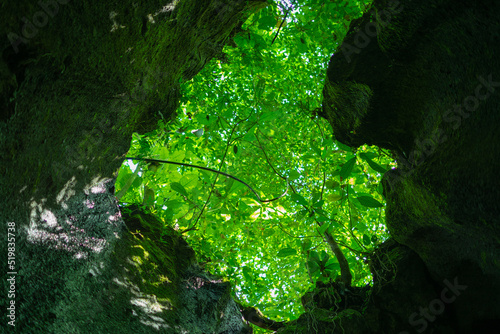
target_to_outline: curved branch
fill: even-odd
[[[265,317],[257,308],[253,307],[246,307],[236,302],[245,320],[261,328],[269,330],[275,331],[285,326],[284,322],[278,322]]]
[[[266,200],[262,199],[254,189],[249,185],[245,182],[236,177],[226,173],[213,169],[207,167],[194,165],[190,164],[171,161],[165,160],[145,158],[135,157],[126,157],[123,159],[133,160],[137,160],[149,162],[154,162],[171,164],[200,169],[216,173],[233,179],[241,183],[251,190],[257,198],[259,202],[264,203],[275,201],[285,196],[288,192],[288,181],[287,184],[287,190],[281,195],[277,197],[270,199]]]
[[[259,144],[259,147],[263,153],[266,161],[276,175],[281,178],[285,180],[287,179],[287,178],[280,174],[274,167],[272,163],[271,163],[267,154],[263,147],[263,146],[258,137],[257,133],[255,133],[255,135],[256,139]]]
[[[340,266],[341,276],[341,280],[345,285],[346,287],[351,286],[352,276],[348,262],[346,258],[335,239],[331,236],[332,235],[325,230],[324,236],[332,251],[335,255],[338,261]],[[317,223],[320,224],[320,222]]]

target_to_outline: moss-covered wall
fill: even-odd
[[[394,295],[392,304],[379,309],[384,317],[372,330],[383,333],[395,332],[404,320],[409,332],[424,328],[417,324],[419,307],[436,307],[443,304],[441,292],[451,284],[458,287],[458,294],[453,302],[445,303],[445,310],[431,315],[424,323],[438,333],[459,333],[486,332],[486,324],[500,323],[500,205],[499,179],[497,175],[500,165],[500,133],[496,127],[500,122],[500,60],[498,56],[500,49],[500,3],[493,1],[470,2],[441,0],[427,1],[397,1],[381,0],[374,2],[372,10],[354,24],[339,51],[330,60],[325,88],[322,114],[332,125],[334,136],[343,143],[355,147],[366,143],[392,149],[397,157],[398,168],[384,175],[384,189],[387,201],[387,224],[392,238],[415,252],[423,262],[422,269],[429,275],[415,275],[406,277],[424,298],[420,300],[407,295]],[[407,272],[412,264],[403,260],[396,272]],[[382,290],[374,295],[382,301],[387,291]],[[394,322],[383,330],[382,321]],[[412,324],[411,312],[418,312]]]
[[[106,271],[105,280],[96,275],[90,278],[98,286],[102,286],[104,304],[102,312],[94,314],[94,319],[101,327],[98,332],[107,333],[119,333],[121,327],[126,326],[132,331],[148,333],[157,330],[168,333],[247,333],[251,330],[242,323],[240,314],[235,303],[230,296],[230,284],[221,279],[213,277],[202,271],[198,265],[193,251],[179,233],[168,227],[154,216],[146,214],[138,208],[128,208],[123,215],[127,231],[123,234],[123,240],[117,244],[110,261],[111,265]],[[62,318],[55,328],[61,328],[65,322]],[[114,315],[116,319],[109,321],[110,315]]]
[[[114,194],[114,178],[130,145],[131,135],[134,131],[144,133],[154,128],[159,120],[172,120],[179,102],[179,83],[190,79],[212,58],[220,53],[224,44],[249,13],[266,5],[265,1],[194,0],[156,1],[87,1],[47,0],[43,1],[14,1],[2,3],[0,17],[0,79],[0,175],[0,221],[15,226],[16,299],[0,298],[2,310],[11,300],[15,300],[16,331],[24,333],[147,333],[168,322],[168,333],[178,333],[177,326],[192,333],[225,332],[233,323],[236,308],[228,303],[224,284],[201,281],[192,275],[203,288],[190,289],[165,297],[162,289],[140,283],[144,279],[162,285],[162,275],[169,279],[176,277],[179,282],[187,278],[169,266],[174,253],[157,260],[158,266],[138,264],[146,258],[159,256],[151,243],[134,244],[124,225]],[[169,323],[160,308],[171,303],[176,324]],[[216,300],[221,304],[216,307],[194,309],[194,304],[205,305]],[[7,255],[7,242],[1,242],[0,253]],[[116,272],[116,260],[128,274]],[[10,283],[2,279],[2,291],[8,291]],[[0,236],[5,241],[8,229],[3,225]],[[7,262],[2,261],[2,272],[8,273]],[[0,327],[12,329],[5,320]],[[151,301],[156,292],[158,303]],[[239,318],[236,325],[244,328]],[[133,263],[122,263],[130,258]]]

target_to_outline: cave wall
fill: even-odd
[[[152,274],[141,271],[140,244],[124,222],[114,195],[114,179],[128,149],[133,131],[143,133],[154,129],[160,120],[167,121],[174,119],[180,96],[180,82],[189,80],[212,58],[220,54],[223,46],[249,13],[266,5],[265,1],[184,0],[161,3],[153,1],[90,1],[47,0],[38,2],[24,1],[2,3],[1,20],[0,102],[2,106],[0,117],[0,216],[3,226],[0,232],[1,240],[6,240],[9,232],[15,234],[11,255],[15,262],[10,269],[2,260],[3,273],[13,272],[11,281],[2,280],[2,291],[15,293],[15,297],[0,298],[0,307],[5,310],[14,300],[16,313],[9,311],[17,332],[44,333],[107,333],[111,332],[132,333],[153,332],[162,328],[167,334],[188,331],[192,333],[231,333],[246,330],[236,307],[228,301],[227,284],[208,277],[199,270],[190,256],[187,268],[180,261],[167,266],[175,254],[168,254],[153,262],[171,283],[143,286],[143,279],[151,279]],[[0,253],[8,255],[8,242],[1,242]],[[14,329],[4,319],[0,324],[0,328]],[[217,307],[200,307],[194,312],[195,305],[209,305],[217,302]],[[153,295],[164,296],[163,300],[153,300]]]
[[[387,206],[386,210],[387,224],[392,239],[416,253],[428,274],[407,278],[420,288],[424,300],[401,295],[381,313],[391,318],[391,314],[399,314],[410,299],[414,310],[381,331],[379,325],[371,327],[374,332],[395,333],[424,331],[447,319],[435,332],[465,333],[474,332],[490,323],[500,323],[500,279],[500,196],[497,172],[500,165],[500,133],[497,128],[500,121],[500,28],[499,3],[494,1],[469,2],[463,1],[376,1],[369,13],[353,23],[345,40],[330,61],[324,91],[322,114],[331,124],[334,136],[343,143],[355,147],[366,144],[392,149],[399,167],[386,173],[383,182]],[[407,272],[412,264],[404,261],[396,272]],[[427,309],[430,314],[427,318],[418,309]],[[456,290],[456,299],[445,294]]]

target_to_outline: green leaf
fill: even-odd
[[[291,200],[302,205],[307,206],[309,205],[308,201],[305,198],[298,194],[294,193],[292,193],[291,196]]]
[[[317,202],[312,206],[315,208],[319,208],[323,206],[325,202],[324,200],[321,200]]]
[[[341,169],[340,174],[340,175],[344,181],[346,179],[349,177],[356,162],[356,157],[353,157],[345,163]]]
[[[341,227],[336,221],[332,219],[328,224],[328,230],[327,228],[328,233],[334,233],[336,229],[341,228]]]
[[[289,172],[289,177],[288,177],[291,181],[295,180],[300,177],[300,173],[294,170],[293,170]]]
[[[268,237],[272,235],[276,232],[274,229],[266,229],[264,232],[264,237]]]
[[[259,20],[259,28],[263,30],[268,30],[274,27],[277,23],[276,17],[272,16],[272,12],[268,11],[261,11],[266,14],[268,15],[263,15]]]
[[[319,200],[321,196],[321,192],[316,190],[315,188],[312,193],[312,198],[311,202],[314,203],[318,202],[318,200]]]
[[[211,182],[212,178],[210,174],[207,172],[202,170],[198,170],[198,171],[201,175],[203,180],[206,182]]]
[[[246,266],[245,265],[242,269],[242,273],[246,280],[252,281],[251,280],[253,279],[252,275],[252,271],[250,267]]]
[[[320,148],[315,145],[312,144],[311,147],[318,156],[322,156],[321,155],[322,152]]]
[[[327,253],[323,250],[321,254],[322,256],[321,265],[324,266],[325,266],[328,261],[330,258],[329,254]]]
[[[319,208],[315,210],[316,213],[323,216],[328,217],[328,213],[324,210]]]
[[[316,219],[318,222],[326,222],[330,220],[326,217],[321,215],[319,216],[317,216]]]
[[[170,209],[174,210],[182,206],[184,202],[176,200],[172,200],[164,203],[164,205],[168,207]]]
[[[120,171],[116,181],[117,188],[121,188],[122,185],[126,184],[126,183],[133,174],[133,173],[123,170],[125,169],[120,169]]]
[[[337,146],[342,150],[349,152],[352,152],[352,148],[338,141],[336,141]]]
[[[235,181],[234,179],[230,178],[229,177],[226,181],[225,191],[226,193],[226,197],[227,195],[228,194],[229,194],[232,188]]]
[[[155,200],[154,194],[155,194],[153,190],[147,187],[145,187],[144,192],[143,204],[147,206],[150,206],[154,204],[154,200]]]
[[[382,174],[384,174],[387,170],[375,162],[371,159],[370,159],[366,153],[362,153],[360,154],[359,154],[362,159],[366,161],[371,168],[378,172]]]
[[[312,245],[312,241],[309,239],[305,240],[303,240],[301,241],[301,245],[303,250],[306,251],[310,249]]]
[[[373,160],[374,158],[378,157],[378,154],[374,152],[370,151],[366,152],[360,153],[360,157],[362,155],[369,159]],[[363,156],[362,159],[365,159]]]
[[[248,42],[248,40],[244,37],[241,35],[236,35],[233,40],[234,40],[238,47],[243,49],[247,46]]]
[[[188,194],[186,190],[180,183],[176,182],[172,182],[170,185],[171,189],[187,197],[188,197]]]
[[[367,246],[371,244],[371,241],[369,236],[365,234],[363,234],[363,242],[365,246]]]
[[[195,187],[198,181],[198,174],[196,173],[185,173],[182,177],[179,182],[186,188],[189,189],[191,189]]]
[[[307,214],[308,216],[309,211],[306,209],[302,209],[304,210],[300,210],[297,214],[297,219],[301,219],[305,217]]]
[[[368,196],[361,196],[357,197],[357,199],[360,203],[362,205],[366,207],[372,207],[374,208],[379,207],[383,207],[383,204],[379,202],[372,197]]]
[[[138,176],[137,176],[133,182],[131,186],[132,188],[136,188],[140,186],[142,184],[143,180],[143,178]]]
[[[313,275],[318,271],[320,270],[320,266],[318,262],[312,259],[311,259],[307,261],[308,266],[311,273],[311,275]]]
[[[336,259],[329,259],[325,265],[325,270],[329,272],[336,271],[340,269],[340,265],[337,261]]]
[[[311,260],[316,262],[320,262],[320,258],[318,252],[316,251],[310,251],[309,254],[309,259],[311,259]]]
[[[380,184],[378,184],[376,189],[378,193],[384,197],[385,200],[385,198],[383,192],[383,186],[381,182],[378,183]]]
[[[329,226],[329,224],[324,223],[324,224],[320,226],[318,230],[321,235],[323,235],[328,228]]]
[[[325,187],[329,189],[333,189],[339,186],[340,185],[337,181],[333,180],[329,180],[325,182]]]
[[[244,139],[251,142],[251,141],[255,141],[256,139],[254,132],[254,130],[253,129],[246,133],[246,135],[242,138]]]
[[[368,229],[366,225],[363,221],[358,221],[356,224],[356,228],[361,232],[363,233],[367,231]]]
[[[290,256],[295,255],[297,254],[296,250],[292,248],[283,248],[277,253],[277,257],[282,258]]]
[[[331,194],[327,196],[327,198],[330,202],[334,202],[339,200],[343,197],[341,195],[337,194]]]

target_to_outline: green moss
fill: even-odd
[[[159,298],[167,300],[174,305],[178,304],[177,298],[179,294],[176,287],[185,269],[195,263],[194,253],[188,246],[179,234],[169,228],[165,228],[159,219],[136,210],[135,212],[124,217],[129,230],[126,236],[126,242],[122,247],[122,251],[117,255],[124,266],[129,268],[130,273],[135,272],[133,281],[144,293],[153,294]]]
[[[344,127],[349,129],[349,131],[356,131],[361,124],[362,120],[368,112],[368,108],[370,103],[370,99],[373,93],[368,86],[360,83],[350,82],[334,85],[327,78],[323,93],[325,99],[324,110],[330,123],[336,128]]]

